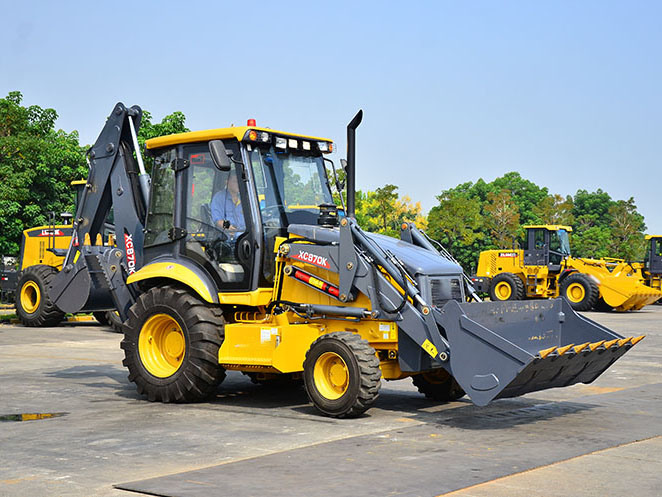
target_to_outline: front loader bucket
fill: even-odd
[[[640,281],[633,277],[617,276],[603,277],[600,283],[600,295],[607,304],[618,311],[638,310],[659,300],[662,296],[662,292],[656,289],[645,285]]]
[[[568,302],[563,299],[537,301],[465,303],[450,301],[444,306],[437,317],[438,323],[444,328],[450,347],[450,367],[452,375],[476,405],[483,406],[495,399],[513,397],[540,390],[593,381],[643,337],[623,337],[573,311]]]

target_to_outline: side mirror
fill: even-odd
[[[231,171],[231,162],[227,151],[222,141],[220,140],[213,140],[209,142],[209,148],[211,156],[217,168],[222,171]]]
[[[345,172],[347,172],[347,166],[348,164],[346,160],[341,158],[340,161],[342,167]]]

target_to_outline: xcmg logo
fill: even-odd
[[[308,263],[322,267],[326,269],[331,269],[327,258],[301,250],[300,249],[298,254],[292,256],[292,258]]]
[[[125,232],[124,237],[127,265],[129,274],[135,273],[136,269],[136,259],[135,250],[132,238],[132,235]]]
[[[39,235],[36,235],[40,237],[47,236],[64,236],[64,233],[59,229],[42,229]]]

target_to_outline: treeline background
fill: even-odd
[[[529,224],[560,224],[573,226],[571,245],[573,254],[582,257],[612,257],[633,260],[643,259],[645,225],[643,216],[638,212],[633,198],[619,201],[600,189],[594,192],[579,189],[573,196],[561,196],[524,178],[517,172],[510,172],[490,182],[482,180],[464,183],[440,192],[436,204],[425,217],[420,203],[400,194],[396,185],[388,184],[373,191],[357,190],[356,208],[357,220],[364,229],[398,237],[401,221],[412,221],[447,248],[469,273],[474,270],[481,250],[517,247],[523,234],[522,226]],[[47,224],[49,212],[72,212],[75,194],[69,182],[87,177],[85,149],[79,142],[78,133],[54,129],[58,114],[54,109],[22,105],[22,94],[16,90],[0,100],[0,255],[18,255],[22,231],[27,228]],[[144,111],[139,137],[141,144],[148,138],[187,131],[184,114],[176,111],[154,124],[149,111]]]

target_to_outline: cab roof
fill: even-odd
[[[175,134],[149,139],[146,142],[147,149],[155,149],[163,147],[187,143],[200,142],[205,142],[217,139],[229,139],[234,138],[240,141],[244,140],[247,133],[251,130],[267,132],[275,136],[281,136],[294,137],[311,141],[332,142],[330,139],[299,134],[252,126],[232,126],[234,127],[221,128]]]
[[[662,235],[646,235],[645,238],[646,240],[662,238]]]
[[[572,232],[572,227],[563,225],[526,225],[522,227],[526,229],[535,228],[533,229],[538,228],[546,229],[550,231],[554,231],[563,230],[570,232]]]

